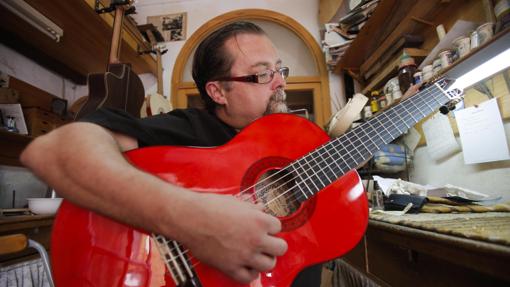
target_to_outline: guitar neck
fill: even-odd
[[[305,195],[305,199],[312,196],[343,175],[367,160],[385,144],[389,143],[412,127],[419,121],[449,101],[451,97],[436,83],[377,115],[358,127],[337,138],[330,141],[301,158],[295,161],[286,168],[298,175],[298,192]]]
[[[159,95],[163,95],[163,83],[162,74],[163,70],[162,65],[162,59],[161,52],[159,48],[156,48],[157,58],[157,92]]]
[[[122,27],[124,15],[124,8],[120,5],[115,7],[115,15],[111,43],[109,57],[109,64],[120,63],[120,53],[121,43]]]

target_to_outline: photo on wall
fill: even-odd
[[[183,12],[184,13],[169,14],[165,15],[151,16],[147,17],[147,23],[156,26],[159,31],[162,35],[166,42],[186,40],[186,31],[187,13]]]

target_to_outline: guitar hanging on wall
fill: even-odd
[[[282,223],[282,231],[277,235],[288,243],[288,252],[277,258],[275,269],[264,273],[248,285],[237,284],[219,271],[199,261],[179,242],[133,228],[64,201],[54,222],[51,247],[54,278],[57,286],[159,286],[184,287],[188,286],[221,287],[248,286],[253,287],[289,287],[296,275],[305,267],[339,257],[353,248],[365,233],[368,220],[368,206],[365,192],[355,168],[368,159],[383,145],[390,142],[441,106],[456,101],[461,93],[457,90],[444,91],[449,81],[442,79],[373,117],[363,124],[335,139],[330,139],[321,128],[303,118],[287,114],[275,114],[263,117],[249,125],[225,145],[212,148],[201,148],[161,146],[137,149],[125,153],[126,158],[136,167],[171,183],[196,191],[236,196],[241,200],[262,203],[266,211],[278,217]],[[444,110],[451,109],[451,103]]]
[[[142,83],[138,76],[132,71],[130,63],[121,63],[119,59],[120,52],[120,48],[122,41],[122,26],[124,15],[134,13],[134,7],[129,5],[131,0],[112,0],[108,8],[100,8],[100,0],[96,0],[95,5],[95,10],[98,14],[115,11],[113,30],[107,69],[105,73],[95,74],[88,75],[89,94],[87,99],[75,115],[75,119],[79,119],[88,114],[89,114],[102,107],[121,109],[136,117],[140,116],[140,108],[144,100],[145,91]]]
[[[139,25],[138,28],[142,34],[151,44],[152,49],[149,51],[143,51],[139,53],[155,53],[157,61],[157,93],[154,93],[147,95],[141,108],[140,115],[142,118],[158,114],[166,113],[172,110],[172,107],[169,100],[163,96],[163,80],[162,74],[163,70],[162,65],[162,55],[168,51],[165,48],[157,43],[164,42],[164,38],[153,24],[146,24],[144,25]]]

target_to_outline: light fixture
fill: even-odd
[[[507,31],[505,34],[500,36],[486,47],[477,51],[465,61],[461,62],[450,71],[447,72],[448,76],[456,80],[449,89],[457,88],[463,90],[509,67],[510,65],[510,32]]]
[[[6,8],[10,11],[18,16],[57,42],[59,42],[61,37],[63,36],[63,30],[49,19],[35,9],[24,1],[22,0],[1,0],[0,4]]]

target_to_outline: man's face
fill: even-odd
[[[285,101],[285,81],[279,73],[275,73],[273,78],[269,83],[263,84],[231,81],[226,85],[220,85],[222,97],[219,100],[212,98],[221,105],[218,111],[218,116],[227,123],[236,128],[242,128],[263,115],[278,112],[287,112],[287,107]],[[260,73],[266,70],[276,70],[281,67],[281,62],[274,47],[269,39],[265,35],[246,34],[242,34],[230,39],[225,43],[225,47],[234,60],[231,71],[231,77],[250,75]]]

